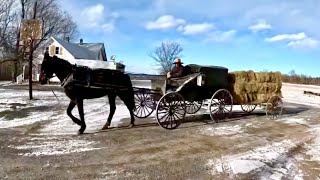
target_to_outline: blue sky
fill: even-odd
[[[70,13],[78,24],[81,35],[85,42],[101,42],[105,43],[108,59],[112,55],[116,55],[117,60],[122,60],[126,65],[126,70],[139,73],[156,74],[158,66],[147,54],[163,41],[175,41],[180,42],[184,50],[182,60],[185,64],[192,63],[207,65],[214,65],[227,67],[229,71],[246,70],[260,71],[265,70],[287,73],[291,70],[295,70],[299,74],[303,74],[320,77],[320,72],[318,68],[320,64],[320,25],[318,21],[320,17],[320,0],[244,0],[238,3],[233,0],[203,0],[199,1],[193,0],[176,1],[168,0],[110,0],[106,1],[100,0],[70,0],[66,1],[60,0],[62,7]]]

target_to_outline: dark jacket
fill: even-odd
[[[184,68],[181,64],[181,66],[176,67],[178,66],[173,67],[173,68],[170,73],[171,74],[171,78],[174,78],[183,76],[183,72]]]

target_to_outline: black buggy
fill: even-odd
[[[202,66],[194,64],[190,64],[185,67],[190,71],[189,74],[179,78],[165,79],[151,79],[151,89],[134,87],[136,108],[134,112],[135,116],[139,118],[148,118],[155,110],[155,115],[159,125],[166,129],[175,129],[182,123],[187,113],[188,114],[194,114],[198,112],[203,105],[207,105],[211,119],[217,122],[226,118],[231,114],[233,105],[241,105],[241,109],[245,112],[250,113],[259,105],[263,107],[267,115],[271,115],[272,118],[277,117],[282,114],[283,104],[281,97],[277,95],[272,95],[267,102],[262,101],[257,101],[244,104],[243,102],[237,102],[233,97],[233,91],[228,82],[228,68],[217,66]]]

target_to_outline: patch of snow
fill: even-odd
[[[85,120],[87,127],[85,133],[91,133],[101,129],[106,122],[109,114],[109,105],[104,101],[102,101],[103,97],[98,99],[101,101],[95,100],[92,102],[89,100],[84,103]],[[81,128],[77,124],[73,123],[73,121],[69,118],[65,112],[62,114],[60,114],[52,119],[53,121],[45,126],[39,131],[43,134],[57,135],[70,134],[74,134]],[[130,117],[130,113],[126,106],[122,105],[117,105],[115,113],[111,122],[111,127],[116,127],[120,125],[122,120]],[[72,112],[75,117],[79,117],[77,107]],[[127,122],[129,126],[130,121],[129,119]]]
[[[307,122],[308,119],[304,118],[299,118],[289,117],[285,117],[287,118],[282,118],[275,121],[278,121],[289,124],[301,124],[305,125],[309,124]]]
[[[32,141],[35,139],[33,139],[25,145],[15,147],[11,146],[9,147],[14,148],[20,150],[27,150],[32,152],[21,153],[18,155],[27,156],[42,156],[46,155],[50,156],[55,155],[61,155],[80,152],[96,150],[102,148],[96,148],[94,147],[95,143],[92,141],[85,140],[67,139],[63,139],[51,138],[45,139],[44,137],[43,141]]]
[[[51,117],[56,115],[57,111],[54,110],[54,107],[58,107],[63,104],[66,106],[67,102],[64,102],[62,97],[66,95],[60,92],[56,92],[57,97],[63,101],[59,102],[54,96],[51,91],[33,91],[34,100],[29,100],[29,95],[28,91],[24,90],[14,90],[0,89],[0,104],[1,112],[7,111],[7,113],[12,113],[14,117],[14,112],[18,111],[25,114],[23,118],[19,118],[17,112],[17,117],[12,120],[7,120],[4,116],[0,118],[0,128],[8,128],[32,124],[39,121],[50,120]],[[40,107],[50,107],[53,109],[44,110],[36,109]],[[33,107],[36,110],[32,110]],[[29,114],[27,110],[31,112]]]
[[[293,142],[285,140],[281,142],[276,142],[269,145],[263,146],[247,152],[235,155],[228,156],[224,156],[220,159],[208,159],[207,166],[213,171],[211,171],[213,175],[220,173],[222,169],[224,173],[233,174],[245,174],[264,167],[269,163],[276,161],[280,157],[284,155],[290,148],[294,146]]]
[[[260,161],[246,160],[237,159],[231,162],[230,163],[230,167],[232,170],[234,174],[245,174],[251,172],[251,171],[256,169],[257,167],[261,167],[265,165],[266,164]]]
[[[28,117],[24,118],[16,118],[13,120],[6,120],[4,117],[0,118],[0,128],[10,128],[19,126],[28,125],[35,123],[35,122],[49,120],[51,116],[52,116],[56,113],[52,112],[32,112]]]
[[[226,135],[233,135],[241,133],[245,132],[244,131],[240,125],[236,125],[232,126],[225,126],[215,127],[211,127],[201,128],[200,133],[206,135],[212,136],[219,135],[217,136]]]
[[[0,86],[5,85],[13,84],[12,83],[12,81],[0,81]]]
[[[303,85],[293,84],[283,83],[282,89],[283,101],[285,102],[299,104],[310,106],[317,108],[320,108],[320,96],[307,95],[303,94],[303,91],[309,91],[316,92],[320,92],[320,86],[310,85]]]
[[[311,156],[310,160],[319,161],[320,161],[320,136],[319,138],[320,130],[320,126],[318,125],[317,125],[310,130],[313,135],[314,133],[314,137],[315,137],[311,143],[305,145],[306,150],[306,154]]]

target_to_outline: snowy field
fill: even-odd
[[[236,141],[237,138],[242,138],[247,137],[249,142],[252,137],[251,131],[264,126],[272,126],[281,123],[286,127],[291,126],[306,136],[299,137],[292,131],[283,129],[283,133],[292,134],[284,139],[279,139],[266,144],[261,143],[257,146],[247,147],[238,152],[226,153],[217,158],[208,158],[203,166],[212,177],[222,177],[227,176],[235,179],[238,175],[245,175],[254,173],[256,178],[261,179],[279,179],[283,178],[294,179],[317,179],[317,176],[312,176],[304,169],[306,165],[302,167],[301,163],[305,163],[306,157],[315,164],[320,164],[320,138],[316,135],[320,134],[320,126],[318,123],[319,116],[306,112],[293,116],[289,116],[285,115],[281,118],[272,122],[260,119],[259,121],[249,117],[248,121],[242,120],[192,128],[190,131],[201,136],[216,138],[219,137],[227,137]],[[26,139],[23,143],[17,143],[9,144],[7,147],[19,151],[18,156],[27,157],[57,156],[83,152],[92,152],[107,148],[104,146],[99,146],[99,142],[88,138],[74,138],[79,126],[74,124],[66,114],[65,110],[69,102],[64,93],[59,91],[55,91],[58,100],[51,91],[33,91],[34,100],[30,101],[28,98],[28,91],[24,90],[12,90],[1,88],[1,86],[8,86],[10,82],[0,82],[0,130],[5,130],[19,128],[29,126],[35,127],[36,124],[40,124],[36,131],[31,131]],[[312,112],[317,112],[320,107],[320,97],[302,94],[304,90],[316,92],[320,92],[320,86],[313,86],[289,84],[284,83],[282,91],[285,108],[307,108]],[[107,102],[107,97],[90,100],[85,100],[84,104],[85,116],[87,127],[85,133],[91,134],[95,136],[105,123],[108,116],[109,106]],[[117,99],[117,108],[111,124],[112,127],[119,127],[129,125],[129,112],[119,99]],[[296,157],[289,157],[288,151],[302,145],[305,150],[304,153]],[[148,81],[134,81],[135,86],[150,88]],[[233,112],[241,112],[241,108],[234,105]],[[153,113],[147,121],[156,123]],[[196,114],[200,115],[206,113],[207,109],[203,109]],[[74,108],[73,113],[78,118],[77,108]],[[183,131],[184,125],[176,131]],[[263,111],[257,108],[256,112]],[[311,140],[309,144],[304,142]],[[319,172],[313,169],[311,171]],[[139,122],[138,118],[135,122]],[[230,149],[230,152],[235,150]]]

